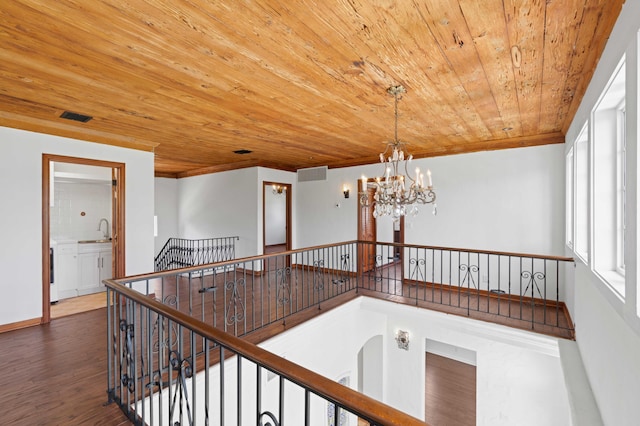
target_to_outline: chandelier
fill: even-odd
[[[426,173],[426,186],[423,173],[417,167],[413,176],[408,172],[413,155],[405,154],[406,148],[405,143],[398,139],[398,102],[401,94],[407,92],[403,86],[399,85],[390,87],[387,92],[395,97],[395,127],[394,140],[388,142],[384,151],[380,155],[380,160],[384,167],[383,177],[376,177],[372,183],[375,189],[373,200],[374,204],[373,217],[391,216],[396,220],[408,214],[415,216],[418,212],[417,204],[434,204],[433,214],[436,214],[435,193],[433,189],[430,169]],[[363,191],[360,195],[360,202],[362,206],[369,206],[369,197],[367,191],[368,179],[363,175],[361,179]]]

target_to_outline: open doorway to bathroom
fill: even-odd
[[[52,318],[89,310],[106,305],[106,298],[101,280],[124,275],[124,164],[95,160],[44,154],[42,170],[43,182],[43,222],[43,308],[42,323],[48,323]]]

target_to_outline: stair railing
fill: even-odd
[[[227,237],[223,237],[200,239],[169,238],[154,260],[156,272],[176,269],[221,262],[235,258],[235,243],[239,240],[239,236],[231,236]]]

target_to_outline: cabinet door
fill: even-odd
[[[101,251],[100,256],[99,285],[103,287],[102,280],[113,278],[112,277],[112,251]]]
[[[78,288],[81,295],[83,289],[88,289],[97,287],[99,282],[99,252],[93,253],[82,253],[78,255],[78,263],[79,279]]]
[[[57,257],[57,269],[55,272],[55,284],[58,285],[58,297],[61,299],[77,296],[78,274],[78,263],[77,254],[70,254],[60,253]]]

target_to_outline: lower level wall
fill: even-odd
[[[576,331],[576,338],[591,387],[605,425],[637,425],[640,418],[640,346],[640,337],[625,321],[610,300],[607,300],[606,292],[610,291],[589,270],[583,263],[577,262],[575,274],[575,310],[573,314]]]
[[[439,342],[475,353],[477,380],[477,425],[553,425],[564,426],[572,424],[568,397],[559,355],[558,339],[487,323],[373,299],[362,297],[302,324],[261,344],[265,349],[357,390],[363,383],[382,388],[381,401],[424,420],[425,400],[425,367],[427,343]],[[256,417],[255,365],[243,365],[242,408],[242,421],[250,421]],[[225,424],[235,418],[238,409],[235,403],[237,362],[228,358],[225,362]],[[302,424],[304,394],[300,389],[288,383],[285,387],[286,406],[285,417],[290,424]],[[278,413],[279,380],[277,376],[263,371],[261,410]],[[218,386],[220,373],[218,368],[213,368],[210,376],[211,390],[210,409],[211,424],[218,424],[220,401]],[[311,424],[326,425],[332,409],[327,402],[317,398],[311,398]],[[370,345],[379,346],[372,351],[382,361],[378,370],[362,364],[362,350]],[[394,338],[398,329],[409,331],[409,350],[400,349]],[[201,373],[197,380],[197,395],[204,396],[204,380]],[[357,375],[366,374],[378,374],[375,380],[364,380]],[[164,408],[168,407],[170,396],[165,392]],[[202,409],[204,400],[195,404]],[[157,410],[158,400],[153,405]]]

